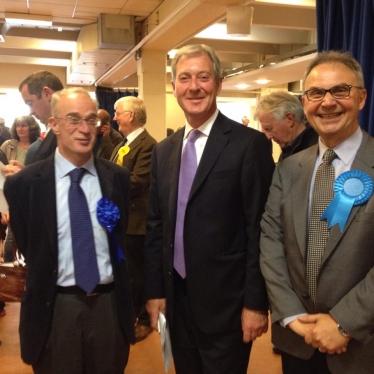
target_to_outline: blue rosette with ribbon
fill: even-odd
[[[335,181],[334,188],[335,196],[322,215],[320,219],[327,219],[328,229],[338,222],[341,232],[343,231],[353,206],[361,205],[367,201],[371,196],[373,192],[373,182],[371,177],[367,174],[359,170],[351,170],[341,174]]]
[[[118,207],[111,201],[107,197],[103,197],[98,201],[97,208],[97,218],[99,222],[102,226],[106,228],[110,235],[113,246],[115,249],[115,256],[117,263],[125,259],[124,255],[120,247],[116,236],[113,230],[117,223],[120,217],[120,212]]]

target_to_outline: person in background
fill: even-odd
[[[38,138],[29,148],[26,156],[24,164],[13,160],[1,170],[2,174],[6,177],[15,174],[25,166],[40,160],[42,160],[54,153],[57,143],[54,133],[50,131],[48,121],[51,114],[51,98],[53,93],[63,89],[63,84],[57,76],[50,72],[41,70],[31,74],[20,83],[19,90],[26,105],[30,106],[30,115],[34,116],[42,123],[46,126],[46,134]]]
[[[145,307],[146,301],[144,293],[144,240],[150,179],[150,164],[152,151],[156,141],[148,132],[144,127],[147,120],[147,115],[144,103],[141,99],[131,96],[127,96],[116,101],[114,106],[115,110],[115,115],[114,120],[117,121],[119,130],[125,138],[123,142],[115,148],[111,160],[124,167],[130,171],[130,208],[126,239],[126,245],[127,249],[129,270],[132,283],[133,298],[136,321],[135,328],[135,337],[138,342],[145,339],[153,331],[150,325],[149,317]]]
[[[31,144],[35,142],[40,136],[40,127],[32,115],[16,117],[11,128],[11,139],[5,141],[0,147],[5,154],[9,162],[12,160],[16,160],[24,164],[25,157],[28,150]]]
[[[97,126],[97,136],[95,145],[93,151],[95,156],[109,160],[115,147],[123,141],[123,136],[119,132],[112,128],[111,123],[111,119],[110,115],[107,111],[103,109],[98,109],[98,117],[100,121],[99,126]]]
[[[268,139],[272,139],[281,146],[282,152],[278,161],[279,162],[288,157],[317,143],[318,141],[318,135],[314,129],[306,123],[303,107],[299,99],[295,96],[285,91],[275,91],[268,95],[262,97],[258,103],[255,112],[254,118],[259,121],[263,131]]]
[[[244,117],[243,115],[242,120],[243,125],[247,126],[248,127],[250,121],[249,120],[245,115]]]
[[[84,88],[70,88],[52,94],[52,115],[48,122],[57,139],[57,147],[54,154],[42,161],[32,164],[5,180],[4,193],[9,205],[10,219],[18,246],[27,263],[27,276],[20,317],[20,333],[21,355],[24,362],[31,364],[36,374],[63,374],[67,373],[86,374],[90,373],[101,374],[108,373],[123,374],[128,359],[129,343],[135,342],[131,290],[125,255],[125,231],[128,217],[129,171],[104,159],[94,158],[92,151],[96,139],[97,105]]]
[[[147,305],[152,327],[156,329],[160,312],[166,315],[170,328],[171,343],[176,373],[181,374],[201,373],[210,374],[225,373],[246,374],[252,342],[268,330],[268,300],[264,281],[259,266],[259,256],[260,222],[268,193],[274,166],[268,141],[262,133],[231,120],[218,111],[216,101],[222,85],[220,62],[213,49],[205,45],[189,45],[181,48],[172,61],[172,84],[174,95],[185,114],[186,121],[185,126],[156,145],[153,151],[151,170],[151,182],[146,237],[146,287]]]
[[[303,101],[304,111],[308,121],[319,135],[319,143],[279,163],[274,174],[272,185],[262,222],[261,253],[261,269],[266,281],[271,308],[272,330],[272,342],[281,350],[283,374],[372,374],[374,365],[374,259],[373,234],[374,198],[372,192],[374,173],[374,139],[360,128],[358,115],[364,106],[367,98],[361,66],[349,53],[330,51],[317,54],[307,67],[303,82],[304,88]]]
[[[5,120],[2,118],[0,118],[0,147],[4,141],[9,139],[11,138],[11,134],[9,128],[5,126]]]

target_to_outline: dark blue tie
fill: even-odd
[[[75,276],[76,284],[86,292],[91,294],[100,280],[96,254],[94,238],[92,224],[87,202],[86,198],[82,189],[79,184],[82,177],[87,170],[76,168],[70,172],[71,184],[68,197],[69,203],[71,231]]]

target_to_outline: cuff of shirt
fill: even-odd
[[[289,324],[295,320],[300,316],[303,316],[308,314],[306,313],[303,313],[288,317],[287,317],[281,320],[279,320],[280,325],[285,328],[286,328],[288,324]]]

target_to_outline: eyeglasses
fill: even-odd
[[[67,121],[69,124],[70,125],[74,127],[78,127],[84,120],[89,126],[95,127],[98,123],[100,121],[97,115],[92,115],[88,117],[84,118],[81,117],[76,115],[68,115],[65,117],[60,118],[56,117],[56,119],[61,119]]]
[[[117,116],[127,112],[132,113],[132,111],[126,110],[125,111],[119,112],[115,111],[115,116]]]
[[[328,91],[334,99],[343,99],[349,97],[350,95],[351,88],[363,89],[363,87],[356,86],[350,85],[342,84],[333,87],[329,89],[317,88],[313,88],[304,92],[304,93],[309,101],[322,101],[325,96]]]

